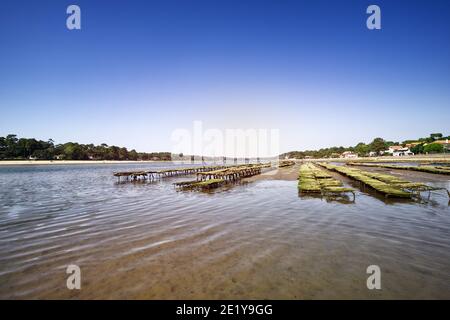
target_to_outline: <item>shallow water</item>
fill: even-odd
[[[385,201],[368,190],[356,192],[356,203],[328,202],[319,198],[299,198],[296,181],[262,179],[225,188],[209,193],[175,191],[171,183],[187,177],[173,178],[154,183],[133,183],[117,184],[112,171],[170,166],[159,163],[139,165],[92,165],[0,167],[0,298],[193,298],[255,298],[259,299],[274,298],[298,299],[305,298],[450,298],[450,214],[448,196],[443,192],[433,193],[429,202]],[[80,266],[82,275],[81,290],[67,290],[65,269],[70,263]],[[366,267],[375,264],[382,269],[382,290],[368,290],[366,286]],[[432,184],[450,188],[449,179],[430,179]]]

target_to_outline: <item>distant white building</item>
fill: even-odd
[[[392,155],[393,153],[398,151],[403,148],[402,146],[398,145],[392,145],[394,146],[389,146],[388,150],[387,150],[384,152]]]
[[[392,154],[394,155],[392,156],[401,156],[414,155],[413,151],[412,153],[409,148],[403,148],[399,150],[398,150]]]
[[[393,156],[401,156],[414,155],[414,153],[410,151],[411,150],[407,147],[399,146],[390,146],[388,150],[385,151],[385,153],[388,153],[392,155]]]
[[[358,156],[357,154],[351,151],[346,151],[341,154],[341,158],[357,158]]]
[[[378,153],[374,151],[370,151],[372,152],[369,152],[369,157],[375,157],[379,154]]]

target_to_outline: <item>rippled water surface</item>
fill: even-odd
[[[299,198],[296,180],[258,179],[209,193],[191,192],[177,192],[171,184],[187,177],[171,178],[155,183],[133,183],[117,184],[111,172],[122,170],[163,167],[169,164],[135,165],[81,165],[0,167],[0,298],[220,298],[290,298],[450,298],[450,211],[446,191],[433,193],[429,202],[387,202],[359,188],[354,203],[330,202],[316,198]],[[374,264],[380,266],[382,273],[382,291],[369,291],[366,286],[366,267]],[[80,265],[82,275],[81,290],[68,290],[66,286],[66,267],[70,264]],[[443,179],[432,184],[450,188],[449,180]]]

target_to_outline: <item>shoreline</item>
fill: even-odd
[[[33,165],[86,165],[93,164],[91,165],[100,164],[135,164],[158,163],[171,163],[192,165],[191,160],[0,160],[0,166],[10,166]],[[196,161],[193,165],[200,165],[203,163],[200,161]],[[213,161],[205,161],[207,164]]]
[[[76,165],[95,164],[120,164],[157,163],[173,162],[174,161],[158,160],[144,160],[140,161],[126,160],[120,161],[122,160],[2,160],[0,162],[0,166],[9,166],[32,165],[71,165],[78,164]]]
[[[175,161],[171,160],[0,160],[0,166],[42,165],[86,165],[93,164],[91,165],[100,164],[134,164],[157,163],[175,163],[190,162],[190,160],[184,160],[186,161],[178,160]],[[420,162],[450,162],[450,154],[419,155],[396,157],[391,156],[377,157],[338,158],[298,159],[287,159],[298,162],[302,161],[307,162],[318,162],[322,161],[331,162]]]

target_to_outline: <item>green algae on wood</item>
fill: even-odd
[[[418,182],[413,182],[394,176],[388,174],[364,171],[354,168],[350,168],[343,166],[339,166],[323,163],[319,163],[319,165],[330,170],[336,171],[347,176],[363,183],[384,194],[389,197],[410,197],[412,196],[411,192],[416,192],[437,190],[446,189],[444,188],[434,187]],[[447,193],[450,195],[447,189]]]
[[[351,192],[355,196],[353,188],[344,187],[342,182],[335,179],[329,174],[321,169],[318,168],[312,164],[308,163],[300,166],[299,175],[299,179],[298,186],[300,193],[320,193],[323,195],[341,195],[345,193]]]
[[[210,180],[200,181],[195,180],[189,181],[183,181],[174,183],[175,186],[184,189],[205,189],[216,188],[224,184],[226,180],[220,179],[208,179]]]
[[[360,166],[375,167],[392,169],[416,171],[429,173],[436,174],[450,175],[450,166],[449,168],[438,166],[431,166],[427,165],[419,166],[397,165],[391,164],[371,163],[349,162],[348,165],[356,166]]]
[[[411,198],[411,193],[403,190],[401,187],[381,181],[372,177],[365,172],[358,169],[341,166],[332,165],[330,164],[320,163],[318,164],[330,170],[338,172],[347,176],[353,179],[361,182],[371,187],[377,191],[383,194],[387,197]]]

